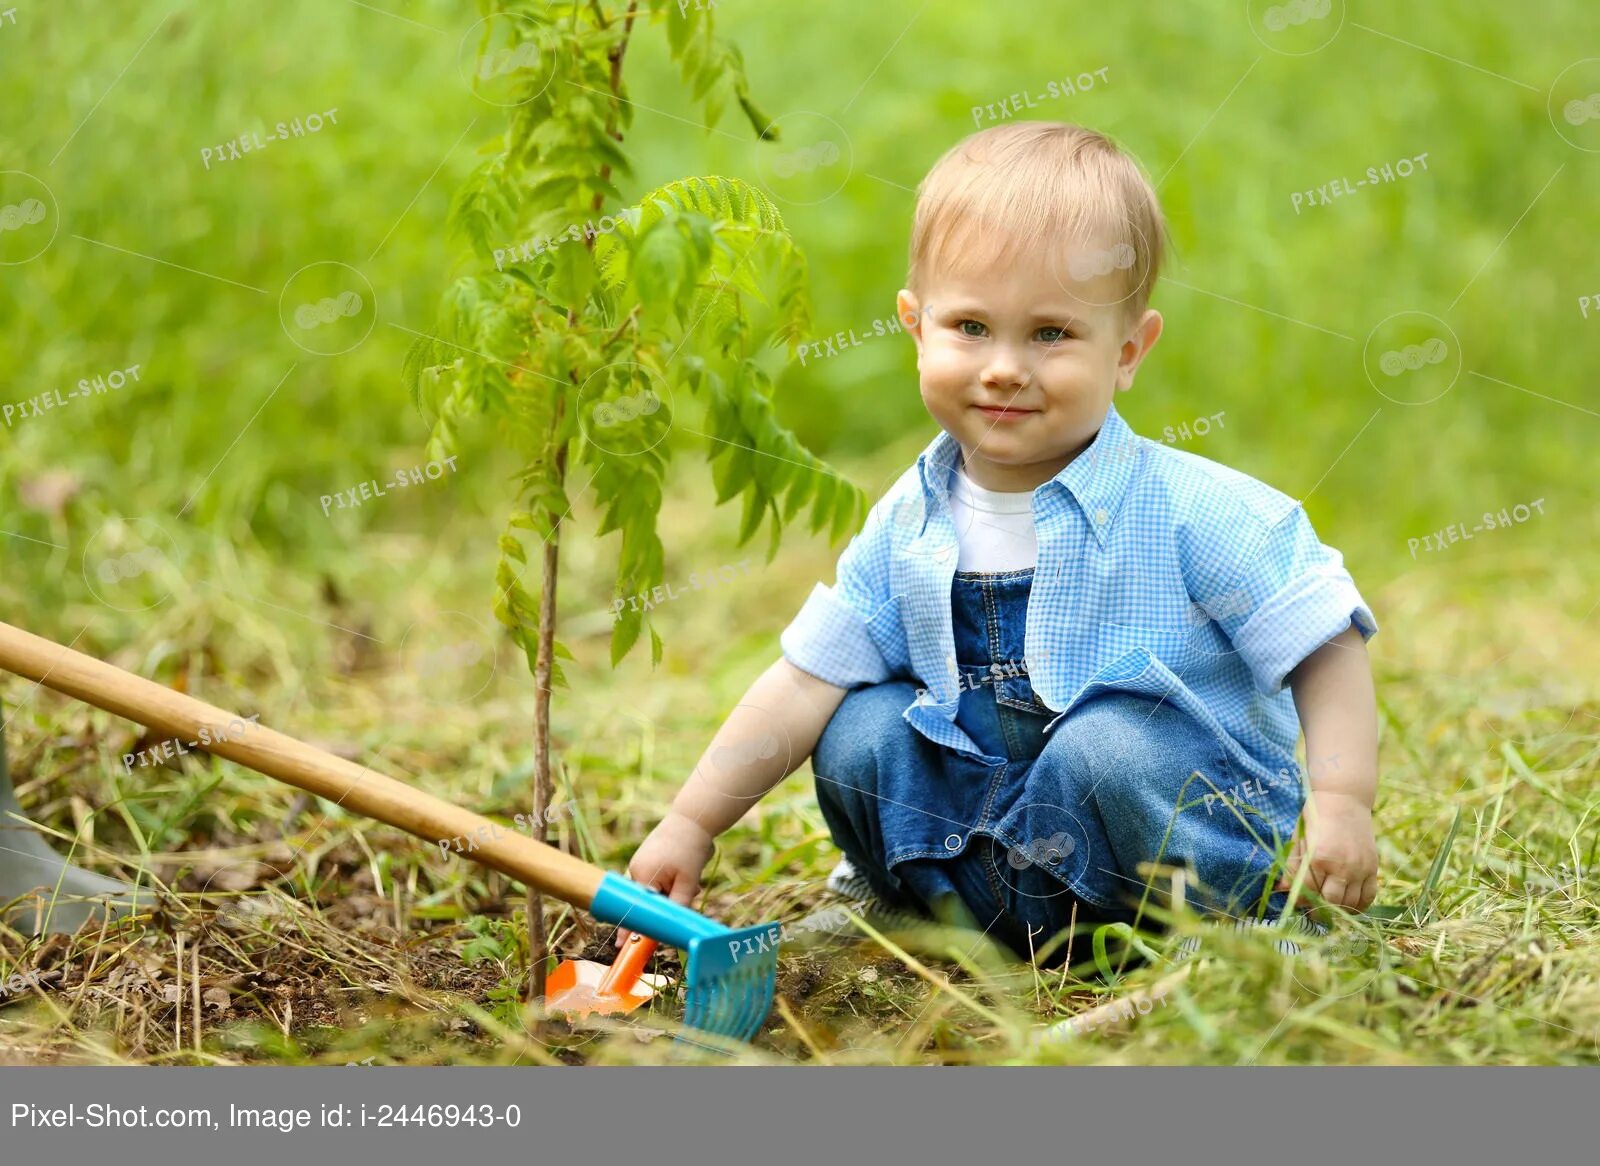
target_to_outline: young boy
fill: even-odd
[[[821,810],[846,861],[830,883],[868,887],[883,903],[977,924],[1025,955],[1070,923],[1134,919],[1155,883],[1150,864],[1186,868],[1185,899],[1209,913],[1276,919],[1293,875],[1331,904],[1360,911],[1375,897],[1376,712],[1365,642],[1377,626],[1336,551],[1320,544],[1298,502],[1240,472],[1133,434],[1113,406],[1162,332],[1162,316],[1146,307],[1161,264],[1165,227],[1155,194],[1135,164],[1103,135],[1070,124],[1018,121],[973,134],[939,160],[918,190],[907,283],[897,307],[917,348],[922,400],[942,431],[882,498],[839,560],[835,587],[818,585],[781,637],[783,655],[753,684],[629,866],[632,877],[689,904],[717,835],[810,756]],[[1307,780],[1294,759],[1300,728],[1306,733]]]

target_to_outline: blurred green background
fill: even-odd
[[[810,110],[835,120],[847,139],[848,178],[835,195],[809,205],[779,203],[810,260],[819,337],[892,316],[917,182],[939,154],[975,128],[972,108],[1102,69],[1094,87],[1019,115],[1080,121],[1115,136],[1158,183],[1177,247],[1153,303],[1167,318],[1166,334],[1119,408],[1145,434],[1221,412],[1225,424],[1183,447],[1238,467],[1306,501],[1325,542],[1340,547],[1369,593],[1411,570],[1473,567],[1468,583],[1534,563],[1532,599],[1551,568],[1588,577],[1595,524],[1600,305],[1584,320],[1577,299],[1600,291],[1593,241],[1600,139],[1564,140],[1547,107],[1558,74],[1600,47],[1600,9],[1571,0],[1513,9],[1481,0],[1452,6],[1333,4],[1331,17],[1272,34],[1287,9],[1240,2],[1144,6],[927,3],[883,7],[827,0],[798,7],[725,0],[714,8],[719,31],[743,49],[757,103],[775,118]],[[359,586],[369,530],[409,532],[428,544],[460,522],[501,520],[513,466],[481,431],[449,484],[324,517],[318,497],[418,461],[427,430],[400,387],[399,361],[467,254],[443,229],[449,197],[504,114],[470,94],[458,66],[461,36],[480,13],[462,3],[331,0],[313,5],[20,3],[0,35],[0,167],[44,180],[60,209],[59,232],[40,256],[0,270],[0,397],[13,402],[139,363],[140,383],[0,427],[0,588],[8,611],[51,629],[63,599],[87,599],[74,558],[107,515],[150,516],[207,568],[254,551],[301,570],[310,603],[318,573]],[[781,414],[814,450],[846,467],[873,496],[935,433],[918,400],[911,344],[901,337],[874,338],[837,356],[790,366],[779,381]],[[736,112],[707,132],[669,62],[660,29],[641,29],[629,49],[631,196],[685,174],[722,173],[762,182],[762,150]],[[356,266],[376,289],[377,325],[362,343],[338,357],[303,352],[279,325],[279,291],[305,265],[331,260]],[[1363,371],[1363,346],[1379,321],[1406,310],[1439,316],[1460,340],[1463,369],[1449,390],[1426,405],[1382,397]],[[1408,538],[1542,497],[1543,518],[1414,559]],[[335,108],[337,125],[205,168],[200,151],[257,128]],[[1428,170],[1296,213],[1291,195],[1426,152]],[[737,515],[696,506],[697,536],[730,543]],[[677,481],[697,480],[703,449],[684,437]],[[836,551],[815,539],[808,560],[825,579]],[[1563,83],[1600,90],[1593,60]],[[29,187],[5,175],[7,202]]]

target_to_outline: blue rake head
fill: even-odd
[[[746,1042],[754,1038],[771,1007],[775,990],[781,925],[773,923],[732,930],[639,884],[607,872],[589,908],[596,917],[687,951],[685,1025],[708,1035]]]

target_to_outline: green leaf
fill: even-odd
[[[737,100],[748,121],[761,139],[777,141],[780,135],[771,118],[755,105],[749,96],[748,87],[741,81],[736,90]]]
[[[520,541],[508,533],[502,533],[499,538],[499,549],[502,554],[519,562],[526,564],[526,552]]]
[[[669,11],[667,15],[667,30],[670,55],[675,60],[680,59],[694,29],[694,23],[699,14],[692,6],[682,12]],[[676,0],[673,0],[671,7],[676,7]]]
[[[1430,867],[1428,875],[1413,907],[1413,916],[1417,925],[1421,926],[1431,914],[1433,905],[1433,891],[1443,874],[1451,850],[1458,834],[1465,807],[1457,806],[1451,825]]]
[[[842,478],[835,498],[834,515],[829,532],[829,542],[836,542],[844,535],[858,529],[863,509],[864,492]]]
[[[804,505],[821,479],[820,475],[808,469],[795,475],[786,490],[782,516],[785,522],[790,522]]]
[[[812,533],[817,533],[831,517],[833,501],[841,480],[829,474],[821,474],[817,483],[815,499],[813,503],[809,528]]]
[[[633,611],[625,605],[613,625],[610,653],[611,667],[616,667],[638,639],[642,626],[643,616],[641,612]]]
[[[769,501],[772,519],[768,550],[764,561],[770,565],[776,557],[780,546],[783,527],[783,522],[775,499]]]
[[[674,316],[687,324],[688,294],[696,275],[691,242],[671,221],[663,221],[647,232],[635,245],[633,257],[633,275],[641,302],[648,317],[662,321]]]
[[[514,638],[523,651],[528,675],[537,677],[537,639],[525,628],[519,629],[520,634],[514,634]]]
[[[718,444],[717,449],[728,452],[714,464],[713,476],[716,487],[715,501],[719,505],[729,500],[752,480],[751,464],[753,459],[751,451],[741,445],[730,445]]]
[[[1361,914],[1366,917],[1384,923],[1396,921],[1404,916],[1408,909],[1405,905],[1396,904],[1390,905],[1380,905],[1374,904]]]
[[[565,310],[581,313],[582,307],[597,279],[597,275],[591,254],[587,248],[575,243],[569,243],[556,249],[551,256],[552,269],[548,289],[551,300]]]
[[[723,87],[719,86],[712,90],[703,103],[704,113],[704,123],[708,129],[715,127],[720,120],[726,104]]]
[[[1119,977],[1118,971],[1112,967],[1107,950],[1107,936],[1115,936],[1131,946],[1148,960],[1158,963],[1161,958],[1160,954],[1150,947],[1128,923],[1114,922],[1097,926],[1092,934],[1093,959],[1098,972],[1109,981],[1115,982]]]
[[[750,539],[758,528],[765,511],[759,491],[755,490],[748,490],[743,494],[744,508],[739,533],[735,544],[741,546]]]

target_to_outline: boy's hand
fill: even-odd
[[[1317,892],[1327,903],[1360,913],[1376,899],[1378,862],[1371,809],[1360,800],[1341,793],[1311,791],[1283,873],[1274,889],[1286,891],[1302,864],[1309,860],[1305,884]]]
[[[713,838],[706,829],[693,820],[675,812],[669,812],[639,847],[628,867],[628,876],[636,882],[667,894],[670,899],[685,906],[691,905],[700,888],[700,876],[713,854]],[[620,948],[632,933],[619,927],[615,944]]]

